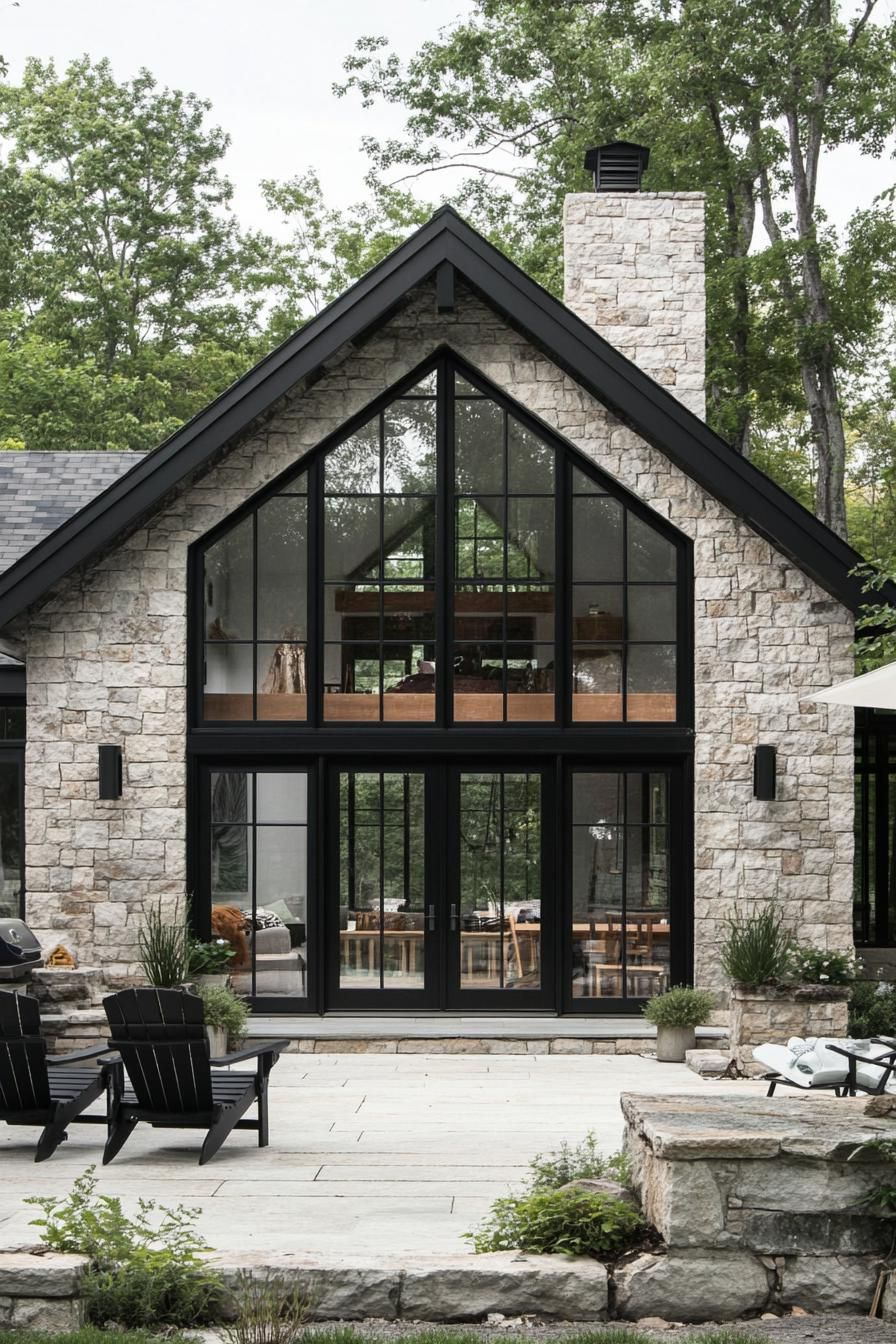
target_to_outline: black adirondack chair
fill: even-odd
[[[234,1128],[257,1130],[259,1147],[268,1146],[268,1078],[273,1065],[289,1043],[285,1040],[264,1041],[220,1058],[211,1058],[201,998],[183,990],[144,988],[124,990],[103,1000],[111,1031],[110,1046],[121,1060],[113,1074],[108,1138],[102,1162],[106,1165],[119,1152],[140,1120],[157,1127],[206,1129],[207,1134],[200,1153],[199,1165],[207,1164]],[[258,1060],[255,1073],[222,1071],[228,1066],[252,1059]],[[257,1119],[244,1119],[245,1113],[257,1102]],[[131,1086],[125,1086],[122,1064]]]
[[[61,1056],[48,1056],[45,1040],[40,1036],[40,1016],[37,1001],[19,993],[0,992],[0,1119],[11,1125],[44,1126],[35,1153],[35,1162],[45,1161],[67,1137],[67,1128],[72,1122],[106,1124],[108,1115],[85,1115],[86,1109],[106,1092],[109,1079],[108,1068],[87,1065],[87,1061],[109,1054],[108,1046],[103,1045]]]

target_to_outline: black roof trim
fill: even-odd
[[[442,207],[411,237],[160,446],[0,576],[0,628],[72,570],[113,541],[297,383],[396,306],[403,297],[446,262],[497,311],[622,420],[755,529],[846,606],[856,611],[864,600],[861,583],[850,572],[862,557],[776,484],[739,455],[682,404],[517,267],[449,207]]]

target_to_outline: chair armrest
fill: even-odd
[[[48,1064],[55,1065],[61,1065],[79,1062],[97,1058],[102,1055],[108,1055],[111,1049],[108,1045],[92,1047],[60,1056],[53,1056],[47,1055],[46,1059]]]
[[[268,1040],[258,1042],[254,1045],[219,1058],[214,1058],[210,1060],[211,1065],[217,1067],[224,1066],[270,1054],[279,1054],[288,1048],[290,1042],[286,1039]]]
[[[845,1057],[849,1060],[878,1066],[882,1068],[892,1068],[896,1062],[896,1046],[883,1055],[874,1057],[868,1057],[831,1044],[828,1049]]]

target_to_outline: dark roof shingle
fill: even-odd
[[[138,452],[0,451],[0,574],[7,569],[48,535],[116,481],[144,456]]]

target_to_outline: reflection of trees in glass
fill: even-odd
[[[461,838],[461,906],[464,913],[486,909],[494,916],[501,917],[505,905],[540,901],[541,831],[540,776],[504,774],[502,799],[502,776],[496,773],[483,775],[464,774],[461,778],[460,834]]]
[[[213,774],[211,791],[212,839],[211,869],[212,873],[212,891],[217,895],[229,894],[247,895],[249,885],[249,826],[248,795],[249,775],[243,772],[227,772]]]
[[[354,909],[380,909],[382,903],[388,902],[388,907],[421,910],[424,903],[424,783],[422,775],[413,773],[368,774],[345,772],[340,779],[340,903]],[[381,838],[382,842],[382,891],[380,887]]]

